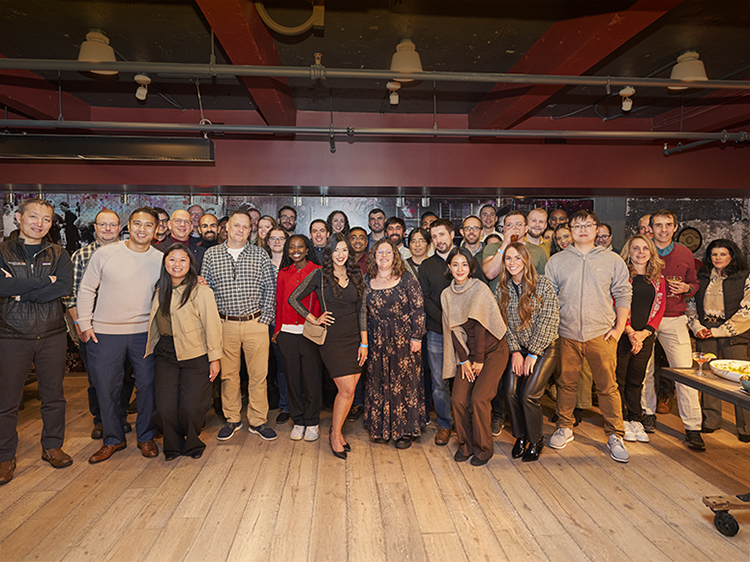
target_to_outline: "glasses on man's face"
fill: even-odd
[[[294,215],[281,215],[280,218],[280,220],[292,220],[295,218]]]
[[[105,229],[109,229],[113,230],[118,228],[119,227],[119,223],[94,223],[99,227]]]
[[[606,240],[611,237],[607,234],[602,234],[604,235],[598,235],[596,236],[596,240]]]
[[[172,219],[172,222],[176,225],[187,225],[192,224],[192,221],[188,219]]]
[[[167,219],[159,219],[159,224],[167,224],[169,221],[168,217]]]
[[[464,229],[462,230],[469,232],[477,232],[481,230],[483,228],[479,226],[466,226],[462,228]]]
[[[282,237],[269,237],[269,241],[272,242],[284,242],[286,238]]]
[[[574,225],[571,225],[571,229],[575,231],[579,231],[585,229],[585,230],[589,230],[597,227],[598,226],[592,223],[578,223]]]

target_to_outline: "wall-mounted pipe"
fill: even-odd
[[[87,130],[205,133],[277,134],[286,135],[319,135],[329,141],[332,135],[339,135],[351,138],[358,137],[450,137],[460,138],[479,137],[504,138],[560,138],[630,140],[676,140],[733,141],[740,142],[750,140],[750,135],[747,131],[734,133],[643,131],[579,131],[468,129],[396,128],[318,127],[209,124],[133,122],[60,121],[54,120],[16,120],[0,119],[0,126],[10,129],[70,129]]]
[[[116,70],[123,73],[144,73],[156,75],[192,75],[257,76],[318,79],[333,78],[346,78],[380,80],[389,80],[393,78],[393,72],[389,70],[344,69],[330,69],[314,65],[310,67],[278,67],[268,66],[141,62],[106,62],[96,63],[72,60],[26,59],[0,58],[0,69],[66,71]],[[426,71],[419,73],[399,73],[399,79],[430,80],[450,82],[545,84],[613,87],[618,86],[649,86],[653,87],[686,86],[710,90],[723,89],[750,90],[750,81],[740,80],[729,80],[687,81],[653,78],[597,76],[575,76],[464,72],[445,72]]]

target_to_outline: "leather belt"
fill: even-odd
[[[261,315],[261,311],[259,310],[255,312],[247,315],[235,316],[227,315],[219,313],[221,319],[229,321],[245,322],[254,320]]]

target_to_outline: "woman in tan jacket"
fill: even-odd
[[[211,383],[219,373],[222,354],[222,331],[220,319],[212,290],[199,283],[194,259],[187,245],[177,243],[168,248],[164,255],[161,273],[151,310],[146,355],[155,354],[155,393],[156,405],[155,420],[163,430],[165,459],[169,461],[183,455],[200,458],[206,446],[199,437],[202,428],[204,415],[211,403]]]

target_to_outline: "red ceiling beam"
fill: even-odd
[[[675,109],[654,118],[652,127],[654,131],[673,130],[680,130],[680,125],[683,130],[711,132],[725,130],[730,130],[736,127],[745,126],[750,122],[750,92],[745,91],[729,92],[720,90],[712,92],[700,98],[683,109]]]
[[[639,0],[627,11],[571,19],[556,22],[512,68],[510,73],[535,74],[582,75],[637,34],[645,29],[683,0]],[[545,85],[526,87],[510,84],[497,84],[469,113],[470,128],[485,128],[506,129],[515,126],[529,114],[547,102],[550,97],[565,86],[559,85]]]
[[[56,120],[61,113],[63,118],[70,121],[89,120],[91,113],[91,106],[77,97],[65,92],[61,94],[62,108],[61,112],[57,88],[52,84],[31,71],[23,70],[0,70],[0,104],[5,105],[11,110],[35,119],[46,120]]]
[[[273,39],[258,15],[253,3],[247,0],[196,0],[198,6],[233,64],[240,65],[253,65],[282,66],[281,60]],[[283,126],[295,126],[296,110],[288,82],[285,78],[262,77],[241,77],[254,101],[258,111],[268,125]]]

